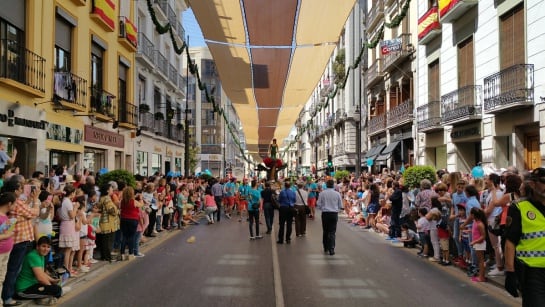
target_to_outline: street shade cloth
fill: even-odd
[[[244,131],[247,149],[256,159],[267,155],[268,147],[272,139],[282,140],[287,138],[301,111],[318,84],[338,40],[342,29],[354,5],[355,0],[296,0],[225,0],[217,1],[189,0],[190,5],[197,19],[214,60],[222,83],[222,88],[233,104],[241,121]]]

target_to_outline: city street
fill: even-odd
[[[277,245],[274,237],[267,235],[261,240],[250,241],[246,222],[239,223],[234,219],[221,219],[220,224],[192,226],[186,230],[167,233],[154,240],[156,244],[144,251],[147,256],[126,262],[104,265],[92,275],[79,277],[72,290],[59,302],[64,306],[440,306],[519,306],[521,301],[511,297],[502,289],[490,283],[477,284],[469,280],[462,271],[453,267],[444,267],[416,257],[416,250],[395,247],[376,233],[366,232],[350,225],[341,218],[338,226],[336,256],[324,255],[321,244],[321,222],[319,218],[308,223],[307,236],[298,238],[293,234],[291,244]],[[186,241],[192,236],[196,237],[194,244]]]

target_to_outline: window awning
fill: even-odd
[[[386,147],[380,154],[376,159],[378,161],[383,161],[388,160],[391,156],[393,152],[400,143],[400,141],[395,141],[386,146]]]
[[[372,147],[367,153],[364,158],[367,159],[371,158],[372,159],[374,160],[375,159],[377,155],[379,155],[382,150],[387,146],[385,145],[379,145]]]

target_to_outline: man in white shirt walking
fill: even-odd
[[[335,255],[335,237],[339,211],[343,210],[342,199],[340,193],[334,190],[334,180],[330,179],[326,183],[326,189],[319,194],[317,206],[322,212],[321,219],[322,217],[323,241],[323,247],[325,253],[329,252],[329,255]]]

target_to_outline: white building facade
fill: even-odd
[[[542,140],[545,135],[545,115],[542,104],[545,93],[545,39],[545,16],[541,13],[545,7],[545,3],[537,0],[523,1],[514,0],[496,1],[492,0],[474,1],[426,1],[418,0],[419,24],[418,70],[417,147],[418,163],[456,171],[468,172],[479,162],[493,169],[514,165],[520,169],[531,169],[543,165],[543,153],[545,149]]]

